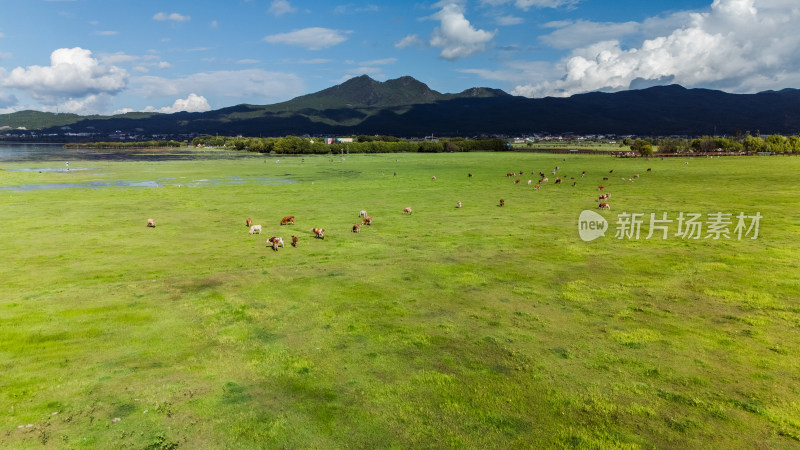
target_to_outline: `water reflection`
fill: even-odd
[[[184,183],[169,183],[164,180],[136,181],[132,180],[120,180],[108,182],[102,181],[79,183],[66,183],[36,184],[13,186],[0,186],[0,191],[13,192],[21,192],[46,189],[94,188],[117,187],[148,188],[159,188],[167,186],[180,187],[198,187],[208,185],[240,184],[252,182],[256,183],[273,185],[294,183],[295,181],[282,179],[228,177],[230,178],[206,179],[188,181]]]

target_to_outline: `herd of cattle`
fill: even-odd
[[[355,223],[350,230],[354,233],[360,233],[362,225],[371,226],[373,222],[372,216],[367,215],[367,210],[361,210],[358,217],[361,219],[361,223]],[[610,204],[608,200],[612,194],[605,191],[597,199],[599,209],[610,210]],[[262,225],[253,223],[252,219],[248,216],[245,223],[249,230],[249,235],[262,234]],[[267,245],[275,251],[284,246],[283,237],[273,236],[267,240]],[[543,184],[549,182],[548,178],[542,171],[538,172],[540,177],[533,189],[537,190],[541,189]],[[324,240],[326,230],[322,228],[312,228],[311,232],[316,238]],[[295,225],[295,216],[285,216],[280,220],[281,225]],[[520,184],[521,178],[516,178],[526,172],[508,172],[505,176],[514,178],[514,184]],[[291,235],[291,246],[298,247],[299,238],[295,235]],[[632,182],[639,178],[640,174],[636,174],[630,178],[622,177],[622,180]],[[155,219],[149,218],[145,226],[155,228]],[[555,184],[562,184],[566,177],[562,175],[555,178]],[[412,207],[407,207],[402,210],[403,215],[407,214],[412,215]],[[552,170],[552,175],[556,176],[561,167],[557,166]],[[598,186],[598,191],[604,191],[606,186],[602,184]],[[505,200],[501,198],[498,203],[501,207],[505,205]],[[584,170],[579,177],[585,178],[587,174]],[[461,208],[463,203],[459,200],[456,207]],[[610,177],[603,177],[603,181],[608,181]],[[527,182],[529,186],[533,183],[532,179]],[[573,181],[572,186],[577,186],[577,181]],[[432,180],[436,180],[436,176],[432,176]],[[613,168],[608,174],[613,174]],[[467,177],[472,178],[472,172]],[[570,180],[575,180],[575,177],[570,177]],[[653,170],[648,167],[647,172]]]
[[[610,198],[611,194],[606,192],[597,197],[598,208],[602,210],[610,210],[610,204],[607,200]],[[538,172],[540,178],[537,183],[533,188],[535,190],[540,190],[543,184],[549,182],[548,178],[542,171]],[[514,177],[526,174],[522,171],[518,173],[514,172],[506,172],[506,177],[514,178],[514,184],[519,184],[522,179]],[[633,182],[641,176],[637,173],[632,177],[628,178],[622,177],[623,181]],[[566,178],[564,175],[555,177],[555,184],[562,184]],[[561,168],[557,165],[552,171],[552,175],[555,176]],[[573,180],[572,187],[577,187],[577,182],[574,177],[570,177],[570,180]],[[604,191],[606,186],[602,184],[598,186],[598,191]],[[580,177],[585,178],[587,174],[586,171],[582,171]],[[501,198],[499,206],[504,206],[505,202]],[[527,183],[529,185],[533,184],[533,179],[529,179]],[[608,181],[610,177],[603,177],[603,181]],[[615,170],[611,169],[608,174],[613,174]],[[646,172],[651,172],[652,168],[648,168]],[[460,201],[458,207],[462,207]],[[535,171],[530,173],[535,175]]]

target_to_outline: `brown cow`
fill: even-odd
[[[516,184],[520,183],[521,179],[516,179],[515,181],[514,179],[514,184]]]
[[[502,206],[500,207],[504,206],[504,199],[500,199],[499,204],[499,206]]]
[[[412,214],[412,208],[410,207],[406,207],[402,212],[402,214]]]
[[[599,185],[598,188],[598,190],[602,190],[606,187],[603,185]]]
[[[250,226],[252,226],[252,219],[248,217],[246,220],[246,225],[249,229]]]
[[[283,237],[278,237],[272,236],[274,237],[269,238],[267,242],[271,245],[274,251],[278,251],[278,247],[284,247],[284,242],[282,238]]]
[[[611,204],[603,202],[605,203],[600,203],[598,206],[599,209],[603,209],[610,210],[610,205]]]
[[[297,247],[298,243],[298,238],[294,235],[293,234],[291,238],[292,240],[292,244],[290,244],[294,247]]]
[[[355,233],[360,233],[360,225],[358,224],[354,224],[352,228],[352,232]]]
[[[324,239],[324,234],[325,230],[321,228],[312,228],[312,233],[314,233],[316,238]]]
[[[373,218],[370,216],[366,216],[362,221],[362,225],[367,225],[371,226],[372,224]]]
[[[468,173],[468,177],[471,178],[473,176],[472,173]]]
[[[599,196],[597,201],[600,202],[609,198],[610,198],[610,193],[606,193],[604,194]]]
[[[604,177],[603,180],[603,181],[607,181],[610,179],[608,177]]]
[[[293,216],[285,216],[281,221],[280,225],[286,225],[290,223],[293,224],[295,224],[295,217]]]
[[[150,218],[149,218],[146,225],[147,227],[151,227],[155,228],[156,225],[155,224],[154,219]]]
[[[555,184],[561,184],[562,182],[562,180],[559,176],[557,179],[556,177]]]
[[[538,190],[542,187],[540,186],[542,185],[538,184],[534,186],[534,190]]]
[[[649,168],[648,167],[647,172],[651,172],[652,170],[653,169]]]

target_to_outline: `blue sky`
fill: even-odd
[[[442,93],[456,93],[472,87],[490,87],[529,97],[564,96],[593,91],[610,92],[670,83],[744,93],[800,86],[800,0],[698,0],[652,1],[550,0],[333,1],[299,0],[160,1],[148,0],[8,0],[0,9],[0,114],[27,109],[97,114],[131,111],[205,111],[243,103],[270,104],[315,92],[364,73],[379,81],[410,75]]]

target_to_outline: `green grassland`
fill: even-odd
[[[800,276],[800,199],[797,188],[800,159],[779,157],[645,160],[600,156],[512,153],[363,155],[285,158],[159,162],[71,162],[71,172],[0,171],[0,443],[7,448],[800,448]],[[737,213],[762,214],[758,239],[646,239],[647,222],[639,240],[614,238],[615,221],[623,213]],[[597,207],[598,183],[612,194],[607,236],[588,243],[578,237],[579,212]],[[160,188],[124,187],[18,190],[1,187],[116,180],[159,181]],[[375,219],[358,234],[349,232],[363,208]],[[526,183],[541,169],[551,178],[538,192]],[[2,163],[0,169],[55,167],[55,163]],[[265,243],[270,235],[284,236],[287,246],[274,253]],[[264,235],[248,235],[245,217],[264,227]],[[313,238],[311,227],[326,228],[325,240]],[[527,171],[518,185],[505,173]],[[296,225],[279,226],[285,215],[295,215]],[[553,167],[568,181],[554,186]],[[300,238],[297,249],[287,244],[292,233]],[[294,181],[286,184],[264,184],[261,179]],[[155,218],[157,228],[145,228],[146,219]]]

